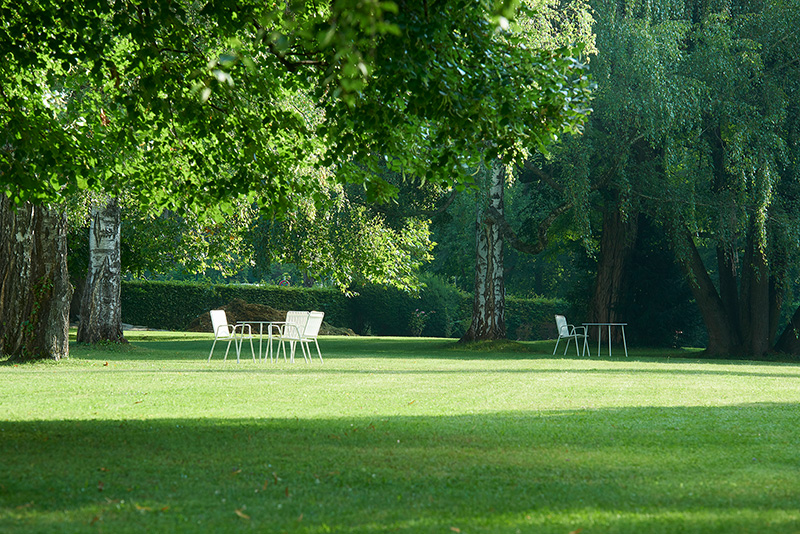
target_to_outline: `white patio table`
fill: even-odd
[[[271,363],[274,363],[273,356],[273,328],[277,330],[278,336],[280,336],[280,327],[285,324],[285,321],[239,321],[235,324],[248,324],[253,326],[258,325],[259,347],[259,361],[262,361],[262,344],[266,326],[267,342],[267,352],[269,355]],[[265,362],[266,358],[266,354],[264,354],[263,359]]]
[[[626,340],[625,335],[625,327],[628,323],[597,322],[599,323],[581,323],[587,327],[587,335],[589,327],[596,326],[598,327],[598,357],[600,356],[601,338],[602,327],[608,327],[608,345],[609,357],[611,357],[612,351],[611,333],[612,327],[619,327],[621,328],[624,347],[626,357],[628,357]]]

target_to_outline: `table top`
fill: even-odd
[[[587,326],[624,326],[628,324],[629,323],[607,322],[597,323],[591,322],[593,323],[582,323],[582,325]]]

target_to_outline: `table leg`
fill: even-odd
[[[600,357],[601,353],[600,354],[601,343],[602,325],[598,325],[598,349],[597,354],[598,358]]]
[[[628,357],[626,340],[625,336],[624,325],[621,325],[623,340],[626,358]]]
[[[611,337],[611,325],[609,325],[608,328],[608,342],[609,354],[609,358],[610,358],[612,354]]]

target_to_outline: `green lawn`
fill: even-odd
[[[0,532],[231,532],[574,533],[800,533],[800,365],[790,364],[692,360],[685,352],[663,353],[631,350],[631,358],[553,358],[551,342],[476,351],[457,350],[450,342],[432,339],[322,338],[323,364],[220,361],[225,347],[209,365],[210,334],[128,332],[131,347],[99,349],[73,345],[69,361],[0,366]]]

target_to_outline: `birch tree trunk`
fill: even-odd
[[[479,201],[476,213],[476,254],[474,299],[471,325],[462,338],[462,342],[505,339],[506,335],[505,314],[505,300],[503,250],[503,233],[500,225],[496,223],[495,216],[503,216],[505,167],[500,160],[495,160],[489,170],[489,191],[488,206],[484,207]]]
[[[59,360],[68,356],[69,309],[72,291],[67,272],[66,214],[51,207],[26,203],[14,210],[5,195],[0,194],[0,353],[13,359],[50,359]]]
[[[120,209],[117,199],[111,199],[105,207],[93,209],[89,233],[90,249],[90,258],[88,271],[81,303],[80,320],[77,337],[77,342],[94,343],[101,341],[125,342],[121,322],[121,269],[120,246],[121,218]]]

